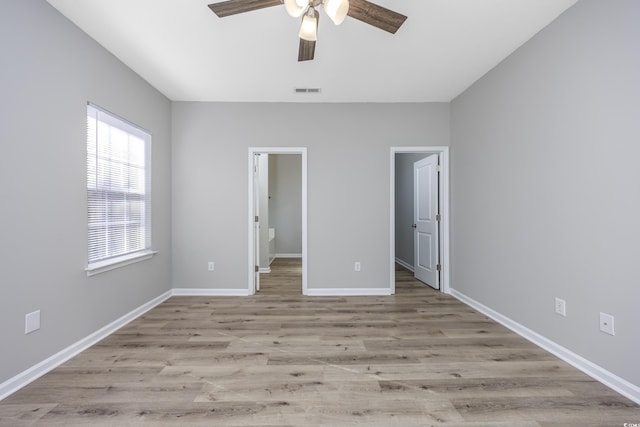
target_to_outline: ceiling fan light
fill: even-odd
[[[308,0],[284,0],[285,8],[288,14],[292,17],[300,17],[305,11],[308,6]]]
[[[349,0],[324,0],[323,7],[329,18],[333,21],[335,25],[340,25],[345,19],[348,13],[349,9]]]
[[[303,17],[302,22],[299,33],[299,37],[304,40],[309,41],[317,41],[317,29],[318,19],[317,12],[312,7]]]

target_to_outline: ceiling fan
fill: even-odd
[[[298,56],[298,61],[305,61],[314,59],[319,13],[316,8],[321,6],[334,24],[340,25],[344,20],[348,16],[379,28],[393,34],[397,31],[408,17],[365,0],[228,0],[219,3],[209,4],[209,8],[219,17],[223,17],[284,4],[287,13],[293,17],[302,17],[302,22],[299,33],[300,42]]]

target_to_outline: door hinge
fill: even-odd
[[[439,271],[441,271],[441,264],[437,264],[436,266],[436,270]]]
[[[259,272],[259,266],[256,265],[255,267],[255,271],[256,273]]]
[[[259,222],[259,216],[255,216],[255,221],[256,223]]]
[[[439,222],[441,221],[441,216],[440,214],[436,214],[436,221]]]
[[[441,166],[439,163],[436,167],[436,171],[439,172],[441,172]]]

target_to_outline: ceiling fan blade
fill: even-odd
[[[280,5],[282,5],[282,0],[229,0],[217,3],[209,4],[209,8],[219,17],[224,17],[236,14],[243,13],[264,8]]]
[[[314,41],[309,41],[302,39],[300,39],[298,59],[299,62],[303,61],[312,60],[314,59],[314,57],[316,42]]]
[[[396,32],[405,21],[407,17],[403,15],[372,3],[366,0],[349,0],[349,7],[348,16],[374,26],[390,33],[395,34]]]

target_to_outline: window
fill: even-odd
[[[88,211],[88,259],[87,274],[91,275],[134,262],[151,257],[151,223],[150,168],[151,134],[89,103],[87,107],[87,189]]]

